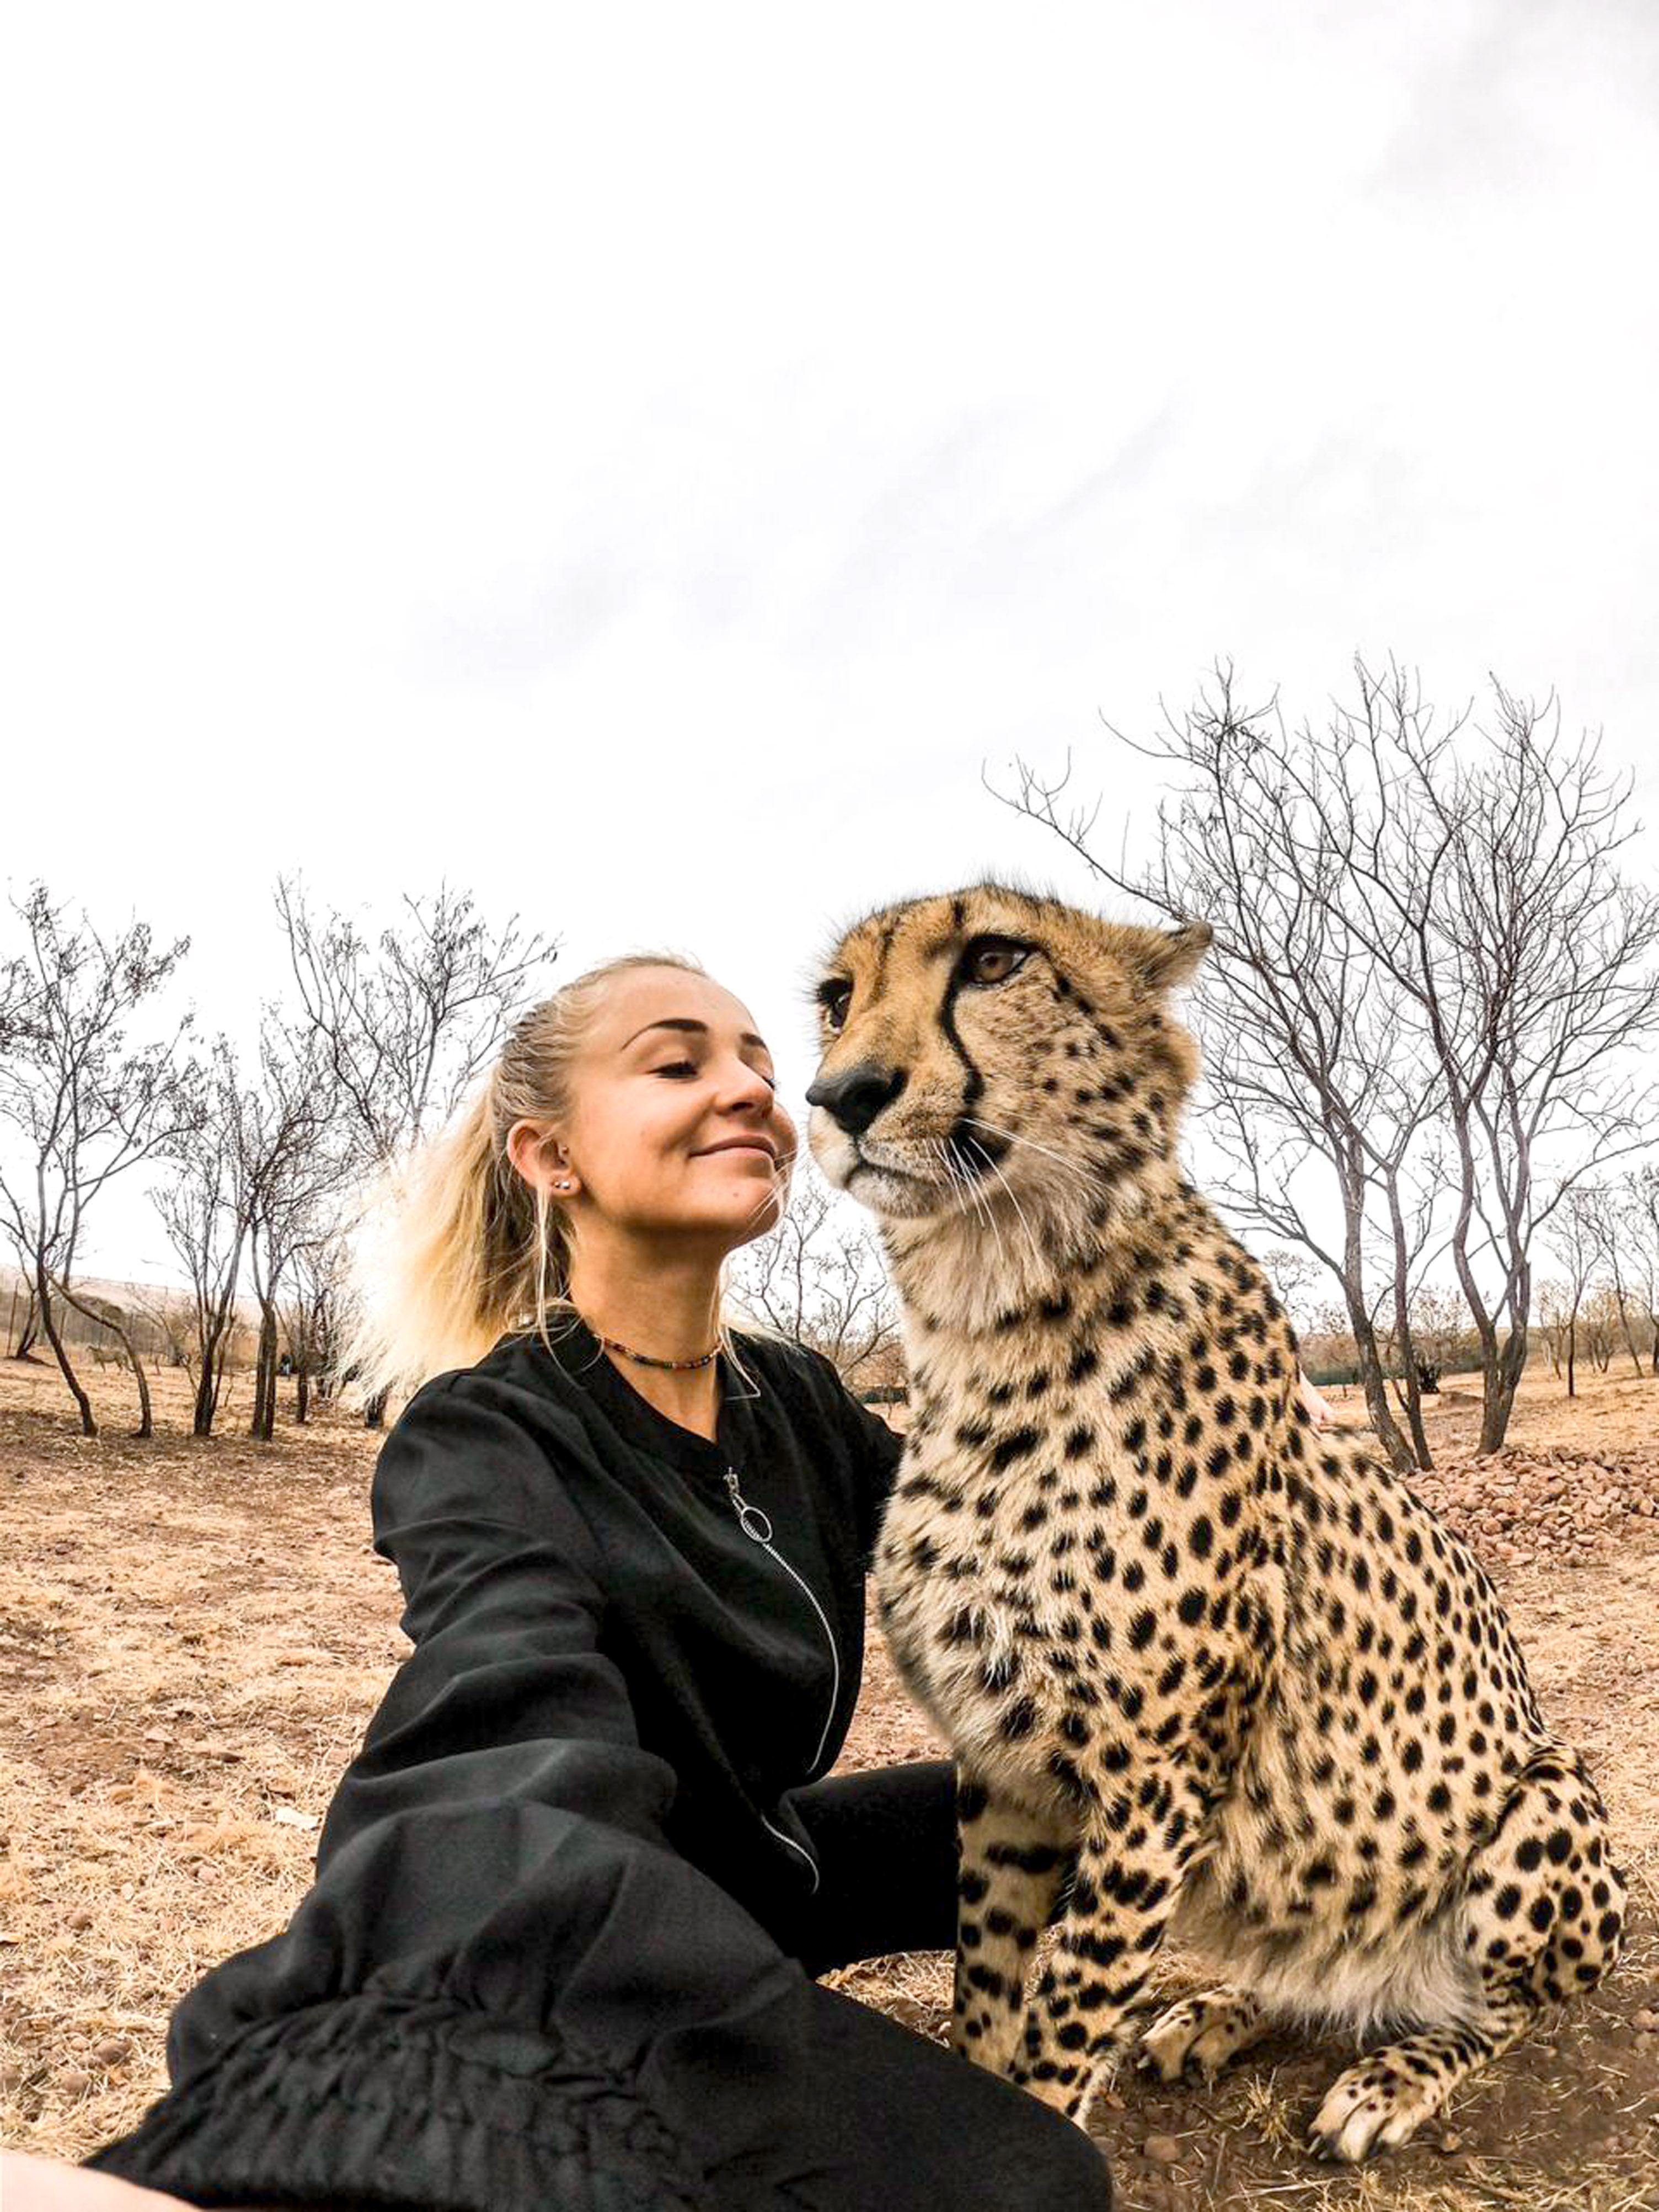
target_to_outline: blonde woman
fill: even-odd
[[[319,1840],[316,1883],[283,1934],[218,1966],[178,2007],[167,2039],[172,2090],[90,2166],[191,2203],[470,2207],[472,2212],[555,2212],[561,2207],[1102,2209],[1112,2191],[1100,2153],[1048,2106],[814,1979],[856,1958],[955,1943],[953,1776],[944,1760],[832,1776],[859,1690],[866,1570],[900,1444],[816,1354],[726,1325],[720,1287],[726,1257],[778,1218],[796,1144],[763,1041],[744,1006],[693,963],[659,957],[609,963],[534,1009],[514,1031],[470,1115],[429,1154],[404,1205],[392,1271],[358,1348],[369,1386],[422,1382],[384,1443],[373,1488],[376,1547],[397,1564],[413,1646],[337,1792]],[[59,2167],[48,2203],[97,2209],[112,2183]],[[14,2212],[40,2182],[17,2166]]]

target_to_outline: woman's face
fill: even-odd
[[[596,1216],[639,1234],[691,1232],[730,1250],[774,1227],[783,1209],[796,1146],[795,1127],[774,1092],[772,1058],[745,1006],[706,976],[666,967],[628,969],[612,979],[576,1056],[571,1076],[572,1109],[543,1157],[559,1163],[545,1172],[553,1199],[569,1207],[580,1237],[584,1218]]]

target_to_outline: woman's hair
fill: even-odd
[[[564,1212],[519,1173],[506,1152],[507,1133],[521,1118],[562,1120],[569,1114],[571,1066],[612,977],[634,968],[666,967],[706,975],[701,963],[677,954],[641,952],[597,964],[516,1020],[482,1085],[450,1125],[407,1158],[387,1164],[370,1186],[354,1272],[353,1315],[340,1364],[368,1395],[410,1392],[433,1375],[475,1364],[507,1332],[534,1329],[546,1343],[549,1311],[574,1311],[568,1297],[571,1244]],[[718,1331],[722,1346],[734,1358],[722,1304]]]

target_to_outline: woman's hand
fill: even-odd
[[[0,2152],[0,2202],[8,2212],[162,2212],[162,2208],[178,2208],[178,2212],[191,2212],[183,2201],[82,2167],[17,2152]]]
[[[0,2205],[5,2212],[195,2212],[186,2202],[86,2168],[22,2153],[0,2151]],[[275,2212],[275,2208],[247,2207],[240,2212]],[[313,2212],[330,2212],[330,2207],[313,2207]]]
[[[1328,1402],[1298,1369],[1297,1383],[1302,1401],[1316,1427],[1322,1428],[1331,1425],[1335,1418],[1334,1411]]]

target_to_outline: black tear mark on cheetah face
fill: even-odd
[[[822,1058],[809,1094],[809,1143],[826,1176],[883,1216],[914,1219],[970,1210],[982,1185],[1005,1183],[1017,1198],[1121,1181],[1170,1153],[1197,1063],[1192,1039],[1167,1013],[1168,995],[1194,973],[1212,934],[1202,922],[1170,932],[1106,921],[1049,899],[989,881],[958,891],[880,908],[846,929],[823,960],[814,988]]]

